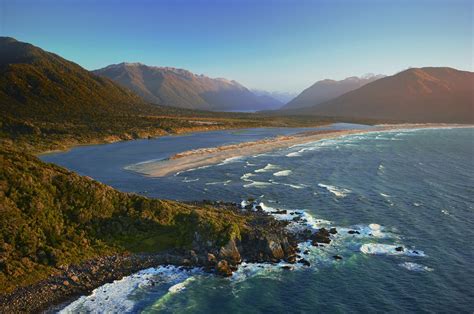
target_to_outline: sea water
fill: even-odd
[[[309,268],[296,263],[291,270],[282,269],[285,264],[243,264],[231,278],[220,278],[201,271],[164,267],[149,269],[96,289],[92,295],[82,297],[65,308],[63,312],[161,312],[218,313],[345,312],[471,312],[474,308],[474,202],[474,128],[455,128],[381,132],[352,135],[309,143],[254,156],[237,158],[205,168],[188,171],[162,178],[147,178],[122,170],[128,165],[156,158],[164,158],[182,150],[226,144],[301,131],[286,129],[262,129],[201,133],[192,135],[78,148],[66,153],[44,156],[44,160],[57,163],[111,185],[123,191],[132,191],[152,197],[183,200],[208,199],[241,202],[253,197],[260,202],[264,210],[287,209],[288,215],[274,215],[279,219],[291,219],[291,212],[302,214],[304,225],[289,226],[296,228],[336,227],[339,231],[330,246],[314,248],[308,243],[299,243],[303,257],[312,263]],[[334,260],[333,255],[340,255],[343,260]],[[339,129],[356,126],[339,125]]]

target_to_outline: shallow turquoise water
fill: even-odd
[[[239,202],[249,197],[257,198],[268,207],[303,210],[319,221],[314,226],[336,226],[340,231],[333,243],[325,248],[312,248],[306,258],[312,262],[311,268],[299,267],[292,271],[285,271],[280,266],[260,265],[245,265],[230,279],[218,278],[198,271],[190,272],[162,268],[150,270],[105,287],[90,297],[84,297],[66,310],[112,310],[134,312],[190,312],[194,313],[265,312],[271,313],[294,312],[472,312],[474,305],[473,241],[474,237],[474,129],[429,129],[412,131],[399,131],[353,135],[334,140],[326,140],[241,159],[160,179],[145,178],[120,170],[123,166],[163,156],[154,152],[161,143],[140,142],[133,147],[133,153],[125,143],[81,148],[65,154],[50,155],[44,158],[91,176],[125,191],[134,191],[153,196],[177,199],[213,199]],[[210,146],[205,134],[192,135],[192,145]],[[395,252],[391,245],[405,247],[404,253]],[[346,232],[351,229],[359,230],[361,235],[351,235]],[[334,253],[343,256],[342,262],[333,260]],[[234,136],[224,131],[225,136]]]

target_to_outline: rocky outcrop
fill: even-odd
[[[312,235],[310,238],[314,246],[319,246],[317,245],[321,243],[325,244],[329,244],[331,242],[330,235],[331,234],[328,230],[324,228],[320,228],[318,231],[313,234]]]
[[[231,239],[226,245],[221,247],[219,251],[219,257],[221,260],[225,260],[232,264],[238,264],[242,261],[240,253],[237,247],[236,241],[235,239]]]
[[[173,265],[185,267],[201,267],[206,270],[225,277],[231,276],[241,262],[265,262],[276,263],[282,261],[295,264],[297,260],[297,242],[310,240],[317,244],[330,242],[330,236],[338,232],[334,229],[327,230],[322,228],[315,232],[307,230],[299,234],[293,234],[287,230],[288,221],[280,221],[255,206],[250,210],[243,210],[235,203],[205,202],[205,204],[228,210],[231,208],[246,217],[246,228],[237,233],[223,245],[217,245],[216,242],[211,242],[203,235],[195,234],[192,250],[182,250],[177,249],[155,254],[124,254],[94,259],[78,265],[62,266],[56,274],[41,282],[30,286],[18,289],[11,294],[0,296],[0,308],[6,312],[37,312],[75,298],[80,295],[89,293],[94,289],[104,284],[131,274],[143,269],[163,265]],[[300,258],[298,262],[309,267],[310,263],[306,260]],[[284,269],[292,270],[289,265]],[[192,202],[196,205],[203,202]]]
[[[273,216],[263,211],[262,207],[252,202],[243,205],[242,207],[234,203],[211,202],[205,201],[206,204],[211,204],[218,208],[231,208],[247,218],[245,229],[239,231],[239,235],[231,239],[223,245],[217,248],[202,241],[200,235],[195,235],[194,248],[206,261],[205,265],[209,268],[213,268],[222,261],[226,261],[230,268],[239,264],[243,261],[248,262],[271,262],[275,263],[283,260],[290,263],[296,263],[297,240],[296,236],[290,233],[287,229],[288,222],[276,220]],[[221,263],[221,269],[224,269],[225,263]],[[200,204],[193,201],[193,205]],[[213,261],[209,262],[209,255]],[[227,274],[224,270],[223,275]]]

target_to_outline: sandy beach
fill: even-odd
[[[336,130],[326,131],[313,131],[300,133],[290,136],[280,136],[272,138],[237,144],[191,150],[179,153],[162,160],[138,163],[125,167],[126,170],[153,177],[161,177],[187,170],[219,163],[227,159],[254,155],[292,146],[302,144],[313,142],[325,139],[331,139],[346,135],[385,131],[429,128],[474,127],[470,125],[445,124],[387,124],[383,125],[378,125],[370,129]]]

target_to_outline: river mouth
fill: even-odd
[[[199,273],[191,275],[176,284],[162,276],[163,285],[138,284],[136,290],[118,299],[125,302],[134,302],[130,312],[171,312],[186,308],[188,312],[203,312],[217,306],[224,311],[240,310],[281,311],[334,311],[338,309],[368,311],[396,309],[402,311],[440,311],[448,306],[461,312],[469,309],[474,302],[468,288],[474,284],[468,276],[461,275],[469,269],[470,244],[468,239],[472,238],[472,214],[473,206],[469,191],[473,190],[472,129],[407,131],[348,136],[340,139],[333,139],[235,160],[223,164],[181,173],[163,178],[147,178],[117,170],[121,165],[110,156],[118,155],[127,162],[126,150],[105,148],[105,153],[92,149],[81,156],[89,155],[90,160],[77,158],[82,154],[63,156],[62,162],[68,162],[83,174],[96,178],[107,177],[114,187],[150,196],[183,200],[207,199],[240,202],[251,197],[263,203],[267,210],[288,210],[280,219],[290,219],[291,211],[306,214],[319,223],[318,227],[336,227],[338,231],[331,244],[322,248],[301,244],[302,257],[308,260],[311,266],[296,265],[294,271],[288,271],[283,265],[243,264],[230,280]],[[95,155],[99,156],[99,162],[115,164],[117,168],[98,168]],[[143,144],[144,151],[153,149]]]

